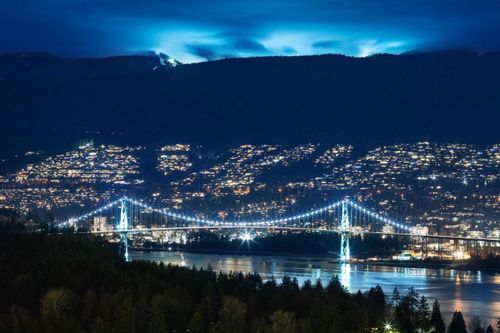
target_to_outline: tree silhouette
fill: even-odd
[[[470,329],[472,333],[484,333],[485,331],[485,329],[483,321],[477,316],[473,316],[471,320],[470,319],[469,329]]]
[[[465,321],[461,312],[457,310],[453,314],[451,322],[448,328],[448,333],[467,333],[467,331]]]
[[[49,290],[42,298],[41,303],[40,313],[44,323],[48,330],[55,332],[67,332],[71,328],[72,331],[78,331],[78,327],[73,316],[73,311],[76,305],[77,297],[72,291],[65,288]]]
[[[440,309],[440,305],[437,299],[433,304],[433,306],[430,320],[430,324],[432,328],[435,333],[445,333],[446,329],[441,313]]]
[[[391,298],[391,304],[393,307],[397,307],[399,304],[401,300],[400,293],[397,287],[396,286],[393,290]]]
[[[297,323],[292,313],[281,310],[277,310],[270,317],[272,325],[271,328],[272,333],[298,333]]]
[[[200,269],[157,264],[152,262],[123,262],[118,253],[118,247],[93,236],[83,235],[4,234],[0,233],[0,302],[0,332],[72,332],[179,332],[202,333],[206,332],[257,333],[320,333],[343,332],[348,333],[372,331],[388,318],[394,317],[394,325],[403,332],[413,333],[419,330],[425,330],[429,312],[426,299],[411,288],[402,299],[395,288],[394,308],[387,306],[383,289],[377,286],[364,293],[351,293],[344,289],[336,277],[324,287],[319,280],[314,284],[308,281],[300,288],[296,280],[287,278],[280,284],[271,278],[264,283],[258,274],[224,273]],[[438,302],[434,303],[431,319],[432,327],[436,333],[445,333]],[[457,330],[459,318],[455,318],[450,333],[465,333]]]
[[[245,304],[240,301],[236,298],[232,297],[226,297],[223,302],[222,308],[219,313],[220,321],[220,325],[219,332],[224,333],[241,333],[245,332],[246,328],[246,315],[247,309]]]
[[[401,331],[407,333],[411,333],[415,331],[418,327],[419,321],[419,312],[420,296],[418,292],[412,287],[408,289],[408,294],[401,298],[398,305],[394,309],[395,322]]]
[[[149,308],[149,318],[148,331],[152,333],[168,333],[168,326],[164,315],[165,311],[162,295],[155,295],[151,300]]]
[[[203,315],[200,311],[196,311],[193,315],[189,323],[188,329],[190,333],[203,333],[207,332],[206,325],[203,319]]]
[[[69,290],[63,288],[59,289],[51,290],[45,294],[41,301],[41,314],[43,318],[52,321],[56,322],[64,319],[68,315],[70,314],[75,301],[73,293]]]
[[[421,331],[426,332],[429,330],[429,318],[430,312],[428,303],[426,297],[422,295],[419,300],[419,302],[417,308],[417,318],[416,320],[417,326]]]

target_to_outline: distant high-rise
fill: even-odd
[[[95,231],[104,231],[108,229],[107,218],[108,217],[102,216],[95,216],[93,220],[92,230]]]

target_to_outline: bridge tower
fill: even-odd
[[[119,223],[117,227],[117,229],[121,231],[120,234],[120,242],[121,242],[124,253],[125,262],[129,260],[128,255],[128,238],[127,231],[129,227],[129,219],[128,214],[127,199],[123,198],[120,203],[120,218]]]
[[[340,260],[342,263],[346,263],[350,261],[350,247],[349,242],[350,232],[349,227],[350,229],[350,222],[348,208],[348,203],[344,201],[342,204],[342,211],[340,229],[341,237]]]

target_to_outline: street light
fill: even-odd
[[[393,329],[392,323],[389,321],[385,321],[383,324],[384,333],[385,332],[394,332]]]
[[[253,238],[253,235],[251,234],[252,233],[245,230],[242,234],[241,233],[239,237],[243,242],[247,242],[247,243],[252,240],[253,240],[254,236]]]

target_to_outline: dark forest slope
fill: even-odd
[[[351,58],[337,55],[232,59],[152,70],[151,64],[129,70],[120,70],[120,64],[131,65],[122,57],[71,62],[71,66],[61,67],[54,58],[40,57],[52,67],[45,71],[34,65],[35,59],[31,59],[31,66],[39,69],[31,75],[25,68],[16,75],[15,67],[6,63],[8,57],[0,57],[0,109],[2,113],[2,139],[13,138],[16,143],[79,138],[85,130],[120,131],[127,140],[185,141],[207,143],[232,143],[250,141],[294,142],[298,141],[355,142],[361,143],[427,140],[474,142],[499,142],[500,138],[497,128],[500,121],[500,54],[493,53],[480,55],[462,52],[398,55],[380,55],[367,58]]]

